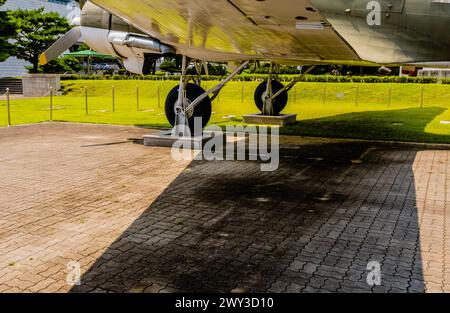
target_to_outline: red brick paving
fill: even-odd
[[[134,141],[151,131],[133,127],[54,123],[0,129],[0,292],[125,292],[226,291],[237,290],[264,292],[450,292],[449,195],[449,151],[403,145],[284,137],[280,169],[272,173],[260,173],[258,162],[218,161],[174,162],[167,148],[147,148]],[[369,261],[379,261],[382,267],[382,286],[371,287],[366,282]],[[81,285],[73,288],[66,283],[69,261],[79,261],[82,272]],[[362,157],[363,163],[352,162]]]

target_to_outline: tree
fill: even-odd
[[[77,72],[81,70],[82,66],[80,60],[74,57],[70,56],[63,56],[65,57],[60,57],[54,60],[43,66],[39,66],[38,71],[40,73],[49,73],[60,74]],[[32,71],[32,65],[26,68]]]
[[[8,16],[8,12],[0,12],[0,62],[4,61],[14,53],[14,45],[8,40],[16,34],[16,28],[14,24]],[[0,7],[7,1],[5,0],[0,0]]]
[[[178,72],[179,70],[177,67],[176,62],[171,60],[166,59],[161,63],[159,67],[162,71],[173,72]]]
[[[9,11],[8,15],[11,21],[17,25],[18,33],[13,36],[15,48],[15,55],[20,59],[26,60],[32,64],[31,73],[39,73],[39,55],[52,45],[57,40],[59,36],[67,32],[71,27],[68,21],[57,13],[44,13],[44,8],[40,9],[32,10],[21,10]]]

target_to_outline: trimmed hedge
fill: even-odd
[[[439,80],[438,78],[432,77],[380,76],[343,76],[321,75],[307,75],[300,81],[307,82],[320,82],[343,83],[353,82],[362,83],[409,83],[432,84],[440,82],[444,84],[450,84],[450,79],[445,79]],[[164,80],[175,81],[180,79],[179,75],[145,75],[133,75],[129,76],[121,75],[62,75],[60,80],[150,80],[155,81]],[[267,79],[267,75],[243,74],[235,77],[232,81],[263,81]],[[293,80],[298,76],[295,75],[279,75],[278,81],[289,82]],[[226,76],[202,76],[202,81],[215,81],[224,79]],[[195,76],[191,76],[192,79]]]

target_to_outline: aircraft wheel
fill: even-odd
[[[208,123],[211,117],[212,111],[212,104],[210,98],[206,97],[203,101],[196,106],[193,111],[188,114],[188,120],[190,129],[193,134],[194,130],[194,117],[202,117],[202,128],[204,128]],[[166,116],[169,122],[173,126],[175,126],[175,121],[176,115],[175,110],[175,106],[178,100],[179,86],[175,86],[169,93],[166,99],[165,106],[165,110]],[[190,83],[186,85],[186,98],[188,104],[194,101],[194,100],[205,92],[205,90],[199,86],[195,84]]]
[[[267,86],[267,82],[262,82],[257,88],[255,92],[254,99],[256,105],[261,112],[263,109],[266,94]],[[272,104],[274,112],[274,115],[279,115],[282,110],[286,107],[288,100],[288,91],[283,91],[273,102]],[[285,86],[280,82],[272,79],[272,93],[275,94]]]

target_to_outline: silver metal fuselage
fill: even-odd
[[[380,10],[374,13],[369,0],[268,0],[264,1],[244,0],[91,0],[106,11],[99,15],[85,13],[82,17],[82,25],[134,33],[143,33],[175,48],[177,52],[199,60],[216,61],[240,61],[250,59],[272,60],[282,64],[311,64],[334,63],[359,65],[380,64],[396,64],[426,62],[450,61],[450,34],[447,30],[450,23],[450,3],[444,3],[434,0],[379,0]],[[380,24],[372,25],[367,21],[371,13],[379,14]]]

